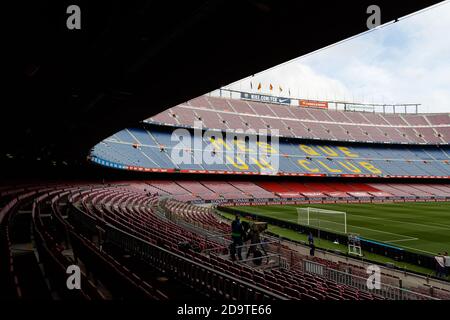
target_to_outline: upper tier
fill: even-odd
[[[315,109],[222,98],[202,96],[159,113],[146,121],[150,122],[161,123],[169,125],[193,127],[195,121],[201,121],[203,127],[222,130],[251,129],[257,130],[264,129],[278,129],[280,136],[322,140],[417,144],[450,144],[450,114],[386,114]]]
[[[269,144],[263,140],[225,137],[219,132],[208,135],[206,131],[202,134],[192,133],[188,129],[170,130],[165,127],[153,126],[149,128],[141,127],[127,128],[106,139],[94,147],[91,152],[91,160],[98,164],[120,169],[153,172],[217,173],[236,174],[269,174],[307,176],[363,177],[440,178],[450,179],[450,146],[416,146],[361,144],[322,142],[304,142],[303,140],[281,138],[279,142],[272,138]]]

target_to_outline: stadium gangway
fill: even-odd
[[[287,259],[283,257],[280,251],[281,243],[281,239],[280,239],[263,234],[262,233],[261,238],[270,240],[261,241],[260,243],[250,244],[245,243],[241,246],[237,246],[236,249],[242,249],[241,255],[246,255],[250,247],[254,246],[258,246],[263,247],[267,254],[261,256],[261,260],[269,257],[276,256],[278,264],[271,264],[270,267],[273,268],[278,267],[283,268],[287,268]],[[214,241],[222,244],[216,247],[203,250],[202,252],[207,254],[214,253],[218,254],[225,249],[229,249],[233,241],[229,239],[230,235],[229,233],[224,233],[220,234],[213,234],[204,239],[205,241],[215,239]],[[238,263],[256,260],[257,258],[237,260]],[[275,251],[273,248],[270,247],[275,247]]]
[[[271,268],[287,268],[287,259],[283,257],[280,251],[281,243],[281,239],[276,238],[267,236],[263,234],[261,237],[262,238],[270,239],[268,240],[262,241],[258,243],[251,244],[245,243],[242,245],[236,247],[236,250],[241,249],[242,251],[241,253],[243,256],[248,254],[250,248],[254,246],[258,248],[258,247],[262,248],[265,254],[260,257],[262,259],[269,259],[270,257],[274,257],[278,258],[272,261],[278,263],[272,263],[268,266]],[[238,263],[242,263],[249,262],[259,259],[259,258],[245,258],[247,259],[237,260]],[[258,265],[252,265],[252,267],[256,267]],[[233,241],[229,241],[230,243]]]
[[[228,233],[217,233],[215,234],[211,233],[207,235],[205,235],[205,242],[208,242],[208,240],[213,240],[218,243],[223,247],[219,248],[212,248],[206,249],[202,252],[206,253],[209,253],[218,249],[229,248],[232,242],[232,240],[226,238],[230,236],[230,234]]]
[[[274,239],[262,241],[258,243],[250,244],[245,243],[241,246],[237,246],[236,249],[246,249],[245,252],[248,252],[250,247],[254,246],[263,248],[264,251],[268,252],[270,249],[270,245],[272,244],[276,244],[277,254],[280,254],[281,239],[280,239],[272,238]],[[265,235],[261,235],[261,238],[265,238],[270,239],[269,237],[265,237]]]
[[[232,242],[229,238],[230,234],[228,233],[219,233],[217,229],[215,229],[208,225],[197,221],[190,220],[184,217],[181,217],[175,213],[165,206],[166,201],[173,199],[169,197],[165,197],[158,201],[158,206],[159,212],[165,216],[165,218],[182,227],[185,229],[200,235],[204,235],[205,243],[208,243],[208,240],[213,240],[219,244],[217,247],[206,249],[201,252],[205,253],[209,253],[216,250],[221,251],[226,248],[228,248]]]
[[[103,227],[105,231],[105,240],[113,244],[118,246],[129,253],[148,263],[157,269],[172,275],[181,282],[190,285],[196,289],[206,292],[222,292],[223,297],[229,299],[236,298],[240,300],[261,300],[265,301],[276,300],[289,300],[287,296],[281,295],[257,286],[240,279],[224,273],[158,246],[117,228],[109,223],[105,223]],[[76,210],[69,210],[69,216],[80,222],[79,226],[86,226],[93,221],[83,221],[88,217],[80,210],[72,206],[70,208]],[[89,228],[88,232],[93,228]]]
[[[360,276],[350,274],[345,272],[330,268],[322,264],[308,260],[303,260],[303,268],[304,272],[320,276],[337,283],[340,284],[356,288],[360,290],[383,297],[390,300],[440,300],[438,298],[412,291],[407,289],[381,283],[379,283],[379,288],[370,289],[368,285],[368,279]]]
[[[196,221],[189,220],[174,213],[170,209],[166,207],[166,201],[173,199],[170,197],[164,197],[159,200],[157,208],[159,213],[167,219],[185,229],[195,233],[196,234],[204,236],[205,243],[208,243],[208,240],[215,239],[213,240],[219,244],[216,247],[202,250],[203,253],[209,253],[213,251],[222,251],[230,246],[232,241],[226,238],[230,234],[226,233],[218,233],[216,229],[214,229],[207,225]]]
[[[265,269],[281,268],[285,266],[283,258],[281,254],[271,253],[272,254],[261,255],[263,256],[259,257],[248,258],[240,260],[236,260],[237,263],[241,264],[245,264],[257,269]],[[256,264],[249,265],[248,262],[250,262],[258,260],[259,259],[261,260],[261,264],[258,265]],[[274,260],[270,259],[272,257],[276,258]],[[266,260],[266,263],[263,263],[264,260]]]

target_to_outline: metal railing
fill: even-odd
[[[106,222],[102,227],[105,233],[104,240],[121,248],[131,254],[150,264],[157,269],[171,275],[175,278],[201,292],[209,293],[227,299],[248,300],[288,300],[287,296],[281,295],[256,286],[243,280],[221,272],[202,264],[158,246],[117,228]],[[91,219],[79,209],[72,206],[69,214],[71,219],[78,222],[78,227],[86,227],[88,233],[95,230],[95,225],[91,226],[95,221]]]
[[[402,288],[381,283],[377,283],[379,288],[374,287],[373,289],[369,288],[368,283],[368,279],[360,276],[350,274],[345,272],[330,268],[322,264],[308,260],[303,260],[303,269],[305,273],[316,275],[332,281],[338,284],[344,285],[355,288],[361,291],[363,291],[392,300],[440,300],[437,298],[415,292]]]
[[[300,107],[299,102],[303,100],[315,102],[324,102],[328,104],[328,109],[345,111],[350,112],[358,111],[359,112],[364,112],[388,114],[419,114],[422,108],[422,104],[418,103],[403,103],[399,104],[385,103],[363,103],[363,102],[321,99],[313,98],[302,98],[289,95],[278,96],[275,94],[270,94],[262,92],[246,92],[238,90],[234,90],[225,88],[220,88],[209,93],[210,94],[207,95],[239,100],[244,96],[250,96],[255,95],[270,98],[276,97],[277,98],[285,98],[281,100],[289,99],[289,103],[288,105]],[[270,99],[272,104],[279,104],[276,99]],[[245,100],[253,100],[248,98]]]
[[[205,243],[213,242],[217,243],[217,246],[204,249],[201,253],[208,254],[215,253],[221,255],[224,251],[229,249],[232,242],[228,233],[219,233],[219,231],[199,222],[177,214],[176,209],[168,208],[167,205],[167,201],[172,200],[168,197],[165,197],[158,202],[158,209],[164,217],[183,228],[197,234],[204,235]],[[271,268],[284,266],[286,268],[285,260],[282,261],[282,256],[279,249],[281,244],[281,240],[271,237],[262,234],[260,238],[265,240],[255,244],[244,244],[235,248],[236,250],[240,249],[243,256],[247,255],[251,247],[260,247],[264,249],[265,254],[257,258],[247,258],[235,261],[238,263],[243,263],[247,264],[260,259],[269,262]],[[185,208],[181,208],[183,211]]]

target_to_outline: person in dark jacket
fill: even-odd
[[[308,242],[310,246],[314,244],[314,239],[312,233],[313,232],[309,232],[308,238]]]
[[[315,246],[316,245],[312,244],[310,246],[310,256],[314,256],[315,254]]]
[[[445,270],[444,268],[445,277],[448,277],[450,273],[450,257],[447,251],[446,253],[445,251],[444,256],[444,262]]]
[[[239,260],[242,260],[242,247],[243,243],[242,239],[243,229],[240,219],[239,215],[236,215],[236,216],[231,225],[231,235],[232,239],[231,250],[231,258],[234,262],[237,259],[235,258],[236,252]]]
[[[250,231],[249,234],[250,242],[251,240],[248,250],[246,258],[248,259],[250,255],[255,253],[257,249],[257,246],[261,241],[259,232],[253,227]]]

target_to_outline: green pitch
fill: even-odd
[[[323,204],[295,205],[253,206],[236,207],[237,210],[287,221],[297,223],[298,219],[297,208],[304,207],[309,207],[340,211],[345,211],[347,215],[347,233],[358,233],[362,237],[402,248],[406,250],[433,255],[439,252],[450,251],[450,202],[422,202],[420,203],[387,203],[365,204]]]

